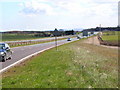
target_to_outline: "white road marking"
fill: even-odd
[[[24,58],[23,58],[16,62],[6,67],[1,70],[0,69],[0,73],[2,73],[14,66],[24,61],[29,58],[38,54],[45,51],[55,47],[56,46],[52,46],[52,47],[47,48],[37,52],[33,54],[29,55]],[[59,44],[58,46],[65,44],[64,42],[63,44]],[[66,42],[69,43],[71,42]],[[77,41],[76,39],[75,41]],[[73,42],[73,41],[72,40],[72,42]]]
[[[0,69],[0,73],[1,73],[16,65],[17,64],[18,64],[29,58],[38,54],[42,52],[50,49],[56,46],[52,46],[52,47],[47,48],[37,52],[33,54],[29,55],[24,58],[23,58],[20,60],[6,67],[1,70]]]

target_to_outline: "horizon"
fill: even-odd
[[[21,0],[1,0],[0,3],[0,20],[1,18],[0,25],[0,32],[3,31],[10,31],[15,30],[19,31],[24,30],[26,31],[31,30],[36,31],[34,30],[42,31],[53,30],[56,28],[61,29],[73,29],[78,28],[83,29],[99,27],[100,23],[102,26],[103,27],[116,27],[118,24],[118,1],[120,0],[100,0],[102,1],[94,0],[85,0],[87,1],[79,0],[68,0],[64,1],[64,0],[59,1],[51,0],[35,0],[37,1],[31,0],[25,0],[27,1]]]
[[[12,30],[0,31],[1,32],[45,32],[54,31],[56,29],[52,30],[23,30],[25,31],[21,30]],[[93,27],[95,28],[82,28],[78,29],[80,28],[72,29],[63,29],[61,30],[68,31],[72,30],[81,32],[81,31],[89,29],[94,29],[98,27]],[[118,26],[114,27],[100,27],[103,28],[117,28]],[[58,31],[62,29],[57,29]]]
[[[36,31],[35,32],[39,31],[37,32],[41,31],[39,32],[48,31],[54,31],[55,29],[53,30],[37,30],[33,29],[35,30],[7,30],[3,31],[5,30],[0,31],[1,32],[12,32],[16,31],[20,32],[18,31],[22,32],[27,31],[25,32],[29,31],[28,32],[34,31],[32,32]],[[82,31],[84,29],[80,28],[79,30],[77,29],[78,30],[74,29],[62,29],[62,30],[66,31],[71,30],[78,31]],[[59,29],[57,29],[57,30],[61,30]]]

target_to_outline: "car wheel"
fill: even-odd
[[[8,58],[9,60],[13,58],[11,57]]]
[[[6,57],[4,55],[2,58],[2,62],[5,62],[6,61]]]

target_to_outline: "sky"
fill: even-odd
[[[89,28],[93,28],[97,27],[101,24],[102,27],[114,27],[118,25],[118,1],[120,0],[0,0],[0,31],[14,31],[12,30],[30,31],[30,30],[34,31],[54,30],[55,28],[60,29],[66,29],[85,28],[83,29]]]
[[[120,27],[120,2],[119,0],[118,9],[118,24]]]

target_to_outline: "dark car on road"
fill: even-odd
[[[12,52],[8,44],[6,43],[0,43],[0,61],[4,62],[8,59],[11,59]]]
[[[81,39],[78,35],[77,38],[77,39]]]
[[[67,41],[71,41],[71,38],[68,38]]]

